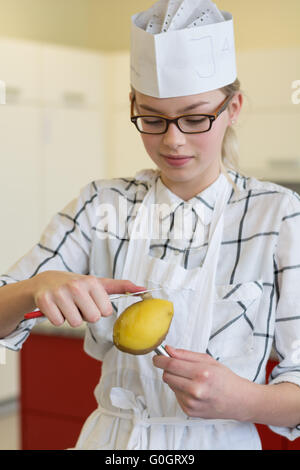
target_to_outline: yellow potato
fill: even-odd
[[[174,312],[174,307],[172,302],[161,299],[152,298],[137,302],[125,309],[116,321],[114,325],[113,334],[113,340],[116,347],[121,351],[136,355],[146,354],[153,350],[162,343],[168,333]]]

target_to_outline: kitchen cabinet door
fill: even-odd
[[[0,55],[1,59],[0,70],[0,79],[6,83],[6,102],[9,104],[17,103],[22,104],[28,104],[39,103],[41,96],[40,68],[41,60],[41,47],[38,43],[8,38],[0,38]]]
[[[48,45],[44,45],[42,52],[41,83],[42,85],[42,99],[44,103],[53,105],[66,106],[97,107],[103,106],[107,92],[105,84],[107,71],[105,55],[96,53],[90,51],[60,46]]]
[[[300,174],[300,159],[299,148],[300,140],[299,136],[300,120],[300,104],[298,108],[294,107],[291,112],[277,109],[256,111],[243,116],[237,127],[237,131],[240,147],[240,164],[248,169],[253,170],[254,176],[256,171],[266,177],[277,173],[279,177],[285,172],[290,172],[290,177],[296,173]],[[255,135],[255,139],[250,137]]]
[[[91,358],[83,350],[83,339],[81,338],[32,333],[23,346],[21,353],[21,422],[22,450],[60,450],[72,447],[76,444],[80,431],[86,419],[97,406],[93,391],[99,381],[101,373],[101,362]]]
[[[113,92],[111,95],[111,104],[117,108],[122,107],[128,109],[128,114],[130,109],[129,106],[129,94],[131,90],[130,85],[130,53],[126,51],[127,52],[116,52],[110,55],[109,65],[110,75],[110,85]]]
[[[237,56],[238,74],[244,94],[243,110],[235,127],[239,138],[240,148],[240,161],[242,170],[247,174],[274,181],[284,177],[284,180],[299,181],[300,175],[299,135],[300,117],[300,104],[295,102],[295,82],[300,78],[300,50],[295,48],[284,48],[280,49],[258,49],[239,52]]]
[[[0,106],[0,159],[1,163],[0,182],[1,217],[0,245],[1,247],[0,270],[3,274],[10,266],[22,256],[37,242],[41,228],[39,218],[41,210],[41,189],[43,185],[41,180],[42,158],[40,143],[40,110],[32,107],[12,106]]]
[[[292,101],[292,96],[293,90],[292,85],[295,80],[299,80],[300,74],[300,52],[299,48],[285,47],[283,48],[265,49],[261,48],[257,49],[240,51],[237,55],[238,70],[238,74],[242,87],[246,94],[246,100],[250,107],[256,109],[267,109],[290,110],[295,106]]]
[[[111,54],[109,66],[111,76],[110,78],[111,104],[109,109],[111,113],[111,122],[107,131],[107,135],[109,144],[108,148],[109,154],[109,177],[130,177],[135,175],[137,171],[146,168],[156,168],[145,149],[141,137],[137,130],[130,120],[130,103],[129,99],[130,85],[130,57],[128,52]]]
[[[104,119],[100,111],[62,108],[45,108],[43,115],[43,134],[44,166],[43,171],[44,179],[44,200],[43,221],[46,225],[50,218],[78,195],[82,187],[96,179],[107,177],[106,167],[107,163],[104,142],[105,137],[104,128]]]
[[[140,134],[130,120],[130,107],[128,102],[128,105],[119,106],[115,111],[112,117],[112,128],[114,133],[110,132],[110,139],[111,145],[109,149],[113,158],[110,159],[109,173],[110,177],[131,177],[135,175],[137,171],[147,168],[157,168],[148,155],[144,147]],[[114,135],[119,137],[114,139]]]

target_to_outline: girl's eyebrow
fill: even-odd
[[[204,101],[202,102],[195,103],[179,110],[178,111],[179,114],[181,114],[192,110],[202,105],[209,104],[209,103]],[[159,114],[164,115],[164,113],[151,107],[151,106],[140,104],[139,107],[142,108],[147,111],[153,112]]]

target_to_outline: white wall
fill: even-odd
[[[287,180],[294,179],[300,182],[300,104],[295,104],[292,98],[295,91],[292,86],[296,79],[300,80],[300,48],[290,48],[288,49],[277,49],[246,51],[238,54],[238,64],[239,76],[246,95],[245,110],[237,127],[240,142],[241,156],[241,162],[246,171],[272,179]]]

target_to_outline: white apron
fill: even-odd
[[[110,377],[112,364],[118,363],[114,373],[118,376],[117,385],[110,388],[109,396],[112,407],[100,405],[87,421],[78,442],[78,448],[115,449],[118,433],[115,428],[124,424],[122,432],[127,432],[126,444],[117,449],[163,449],[164,444],[169,449],[180,449],[184,428],[189,427],[189,431],[196,427],[216,424],[227,427],[224,434],[228,433],[230,427],[237,427],[237,422],[233,420],[206,420],[199,418],[189,418],[181,409],[176,400],[175,395],[161,379],[162,371],[154,367],[152,361],[153,353],[143,356],[134,356],[122,353],[114,347],[107,354],[103,363],[100,384]],[[154,297],[171,300],[174,305],[174,317],[165,343],[174,347],[205,353],[211,332],[216,272],[222,237],[224,222],[223,214],[232,189],[225,176],[221,174],[213,217],[211,223],[208,250],[202,267],[187,270],[174,262],[166,261],[150,256],[150,246],[153,223],[153,213],[150,209],[155,202],[155,181],[151,186],[142,203],[144,210],[140,208],[133,225],[122,277],[140,285],[150,288],[163,287]],[[103,427],[111,425],[111,436],[102,442],[96,442],[100,434],[94,430],[98,426]],[[138,381],[130,378],[126,375],[128,370],[136,369],[139,374],[139,393],[134,393],[134,383]],[[132,298],[118,301],[118,316],[132,302]],[[163,438],[159,430],[162,425],[172,429],[172,436]],[[105,401],[105,395],[100,393],[98,402]],[[149,443],[149,427],[155,430],[151,435],[151,443]],[[145,176],[142,172],[140,178],[145,180]],[[102,416],[101,425],[98,416]],[[139,237],[134,236],[138,231]],[[84,443],[86,438],[88,445]]]
[[[143,285],[149,288],[161,287],[164,289],[154,296],[168,299],[174,301],[175,317],[179,315],[182,309],[188,309],[188,320],[184,334],[179,340],[177,347],[205,353],[211,331],[213,303],[215,291],[215,282],[216,272],[222,238],[224,222],[224,209],[229,199],[232,188],[222,173],[220,183],[217,188],[218,192],[209,234],[209,245],[203,266],[189,270],[185,269],[174,261],[172,262],[149,256],[151,237],[154,225],[152,208],[155,203],[155,184],[149,190],[137,215],[132,230],[126,259],[122,275],[122,279],[129,279],[137,285]],[[118,302],[118,310],[122,312],[125,307],[127,300]]]

